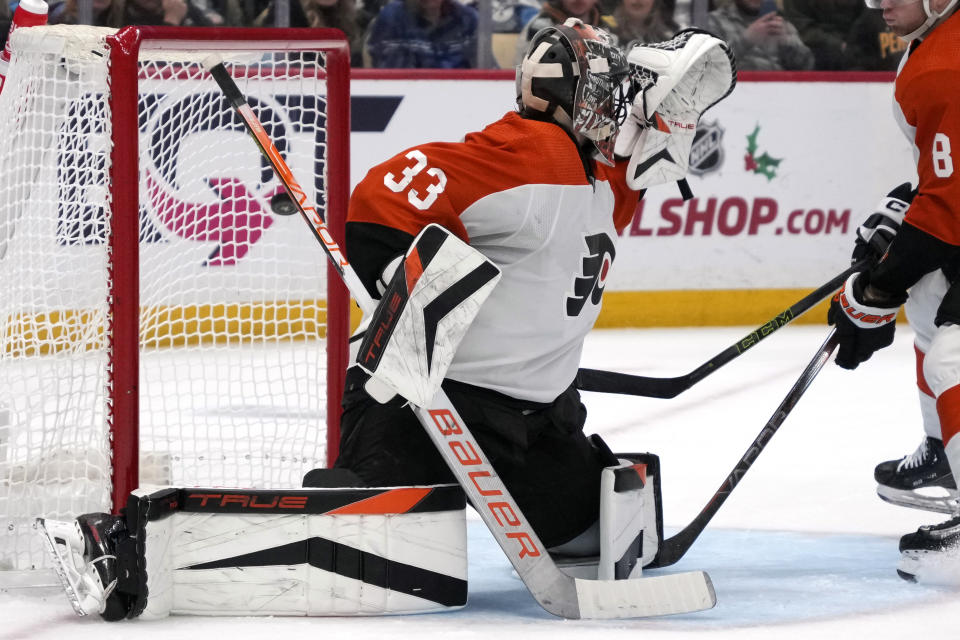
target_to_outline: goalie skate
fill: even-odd
[[[54,567],[74,611],[82,617],[97,612],[106,620],[118,620],[125,617],[129,608],[126,598],[115,591],[117,583],[117,559],[113,552],[114,540],[124,525],[121,518],[104,514],[87,514],[72,521],[61,521],[38,518],[36,522],[38,530],[43,537],[52,558]]]
[[[941,441],[927,436],[912,454],[898,460],[886,461],[877,465],[874,475],[878,484],[877,489],[878,496],[885,501],[896,505],[953,515],[960,512],[960,496]]]

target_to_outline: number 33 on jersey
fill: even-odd
[[[445,189],[447,180],[446,176],[442,169],[429,166],[427,157],[420,150],[414,149],[405,154],[406,158],[411,160],[412,164],[403,169],[399,181],[392,172],[385,174],[383,181],[385,186],[395,193],[400,193],[406,191],[408,201],[419,210],[426,210],[430,208]],[[426,196],[422,197],[417,189],[410,187],[411,183],[415,177],[424,172],[435,180],[425,187]]]

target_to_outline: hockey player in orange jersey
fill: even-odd
[[[890,29],[911,43],[899,69],[894,91],[896,120],[914,146],[919,182],[913,193],[907,184],[897,188],[858,230],[856,255],[871,251],[881,258],[875,266],[850,278],[831,305],[829,320],[837,325],[841,341],[836,363],[850,370],[892,342],[896,312],[904,302],[908,321],[916,333],[917,379],[925,437],[916,452],[900,460],[881,463],[875,471],[879,496],[892,503],[950,513],[955,517],[941,524],[923,527],[901,539],[898,573],[907,580],[948,580],[960,584],[960,561],[952,560],[954,568],[946,569],[953,554],[960,554],[960,505],[957,500],[957,484],[960,479],[960,242],[960,18],[957,0],[867,0],[868,6],[881,9]]]

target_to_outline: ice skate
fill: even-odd
[[[115,550],[118,537],[126,532],[125,523],[121,517],[100,513],[82,515],[74,521],[60,521],[38,518],[36,526],[45,539],[53,560],[55,570],[76,613],[83,616],[98,612],[105,620],[118,620],[125,617],[130,607],[129,598],[116,591],[117,579],[117,561]]]
[[[952,515],[960,511],[960,497],[941,441],[927,436],[917,449],[913,453],[898,460],[892,460],[881,463],[875,468],[874,477],[878,484],[877,493],[881,499],[896,505],[943,513]]]
[[[897,570],[899,575],[907,581],[934,584],[960,584],[960,515],[938,525],[922,526],[915,532],[902,537],[899,545],[901,556]]]

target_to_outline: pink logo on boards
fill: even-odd
[[[141,224],[154,227],[153,242],[184,240],[191,243],[215,243],[202,266],[219,267],[236,265],[273,234],[267,231],[278,222],[277,216],[294,215],[298,210],[246,132],[242,122],[220,94],[201,91],[175,97],[160,93],[141,96]],[[248,98],[268,135],[288,164],[299,158],[305,198],[322,212],[323,204],[324,103],[320,97],[307,95],[261,94],[254,92]]]
[[[146,182],[149,199],[157,218],[165,228],[184,239],[201,242],[217,242],[217,246],[205,262],[205,266],[222,266],[231,265],[242,259],[274,221],[270,213],[262,205],[283,190],[279,185],[260,198],[255,197],[238,178],[212,178],[207,181],[211,189],[218,196],[218,201],[208,204],[181,201],[174,197],[147,171]]]

